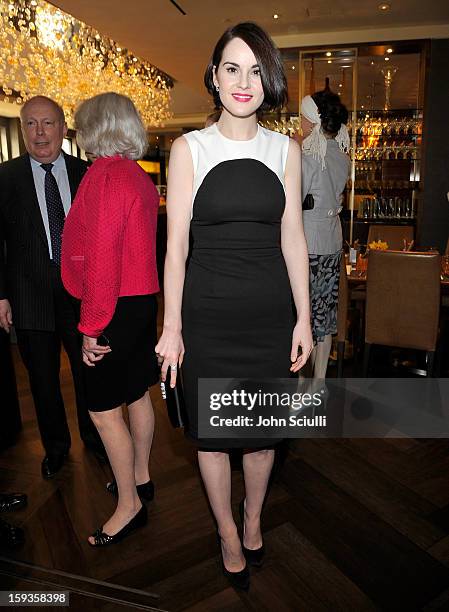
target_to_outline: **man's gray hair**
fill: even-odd
[[[34,103],[38,101],[39,102],[44,102],[48,103],[53,106],[60,118],[61,123],[65,123],[65,117],[63,108],[55,101],[50,98],[46,96],[41,95],[37,95],[29,99],[21,106],[20,111],[20,117],[22,121],[23,115],[26,109]]]
[[[144,156],[148,148],[148,138],[145,128],[138,112],[132,101],[126,96],[112,92],[108,92],[93,97],[81,103],[75,114],[75,127],[77,131],[77,143],[81,148],[97,157],[107,157],[119,154],[129,159],[137,160]]]

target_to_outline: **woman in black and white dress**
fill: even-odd
[[[273,440],[200,439],[198,435],[198,378],[287,377],[304,365],[312,348],[308,288],[308,259],[300,212],[297,205],[300,195],[300,148],[286,136],[262,128],[257,122],[257,111],[281,108],[286,100],[286,82],[279,53],[265,32],[250,22],[228,29],[218,42],[205,75],[205,83],[221,113],[219,121],[202,130],[189,133],[174,142],[171,153],[167,200],[168,226],[168,244],[165,268],[165,312],[163,333],[155,350],[165,359],[161,370],[175,381],[177,364],[182,363],[189,423],[186,433],[197,444],[200,469],[218,529],[223,557],[223,570],[235,587],[249,588],[249,575],[246,561],[260,565],[264,551],[260,523],[260,516],[274,457]],[[231,510],[231,476],[229,454],[231,448],[242,448],[246,496],[240,505],[244,521],[243,551]],[[194,240],[187,273],[185,267],[189,244],[189,229]],[[299,318],[293,319],[292,292]]]

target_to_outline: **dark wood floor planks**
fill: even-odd
[[[339,441],[311,439],[296,442],[296,455],[351,496],[424,549],[434,544],[444,536],[445,532],[425,517],[435,511],[436,507],[411,489],[389,477],[389,475],[366,461],[355,453],[346,445],[341,445]]]
[[[257,610],[301,612],[395,610],[403,611],[424,610],[428,612],[449,609],[449,443],[445,440],[293,440],[283,466],[278,466],[263,518],[268,555],[264,568],[253,572],[250,594],[235,592],[221,574],[215,529],[198,475],[194,450],[181,433],[170,428],[156,387],[152,390],[157,422],[151,474],[156,484],[156,498],[149,508],[149,526],[110,549],[96,550],[87,545],[86,538],[114,509],[114,500],[105,489],[110,470],[83,448],[76,431],[73,391],[65,357],[63,361],[63,390],[68,409],[73,444],[66,466],[53,481],[43,481],[39,473],[42,453],[26,376],[17,354],[15,355],[24,428],[17,444],[0,454],[0,490],[23,490],[29,494],[29,507],[7,517],[24,527],[27,541],[22,549],[13,552],[1,551],[11,560],[26,561],[50,570],[63,570],[80,576],[91,595],[74,594],[71,610],[127,610],[139,597],[128,590],[118,593],[125,603],[95,599],[95,589],[87,579],[101,580],[130,589],[158,592],[161,600],[151,603],[162,610],[200,612]],[[244,491],[240,470],[233,469],[234,513]],[[34,589],[18,574],[7,578],[7,587]],[[58,576],[54,584],[62,585],[65,578]]]
[[[442,591],[449,582],[449,575],[446,569],[431,556],[376,515],[301,460],[296,459],[285,464],[281,480],[291,492],[294,499],[289,512],[292,516],[291,522],[320,550],[376,603],[386,609],[397,609],[404,604],[408,610],[415,610]]]

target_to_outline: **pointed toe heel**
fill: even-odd
[[[239,590],[248,591],[250,587],[250,574],[249,569],[247,564],[244,569],[238,572],[231,572],[226,569],[222,560],[222,570],[223,574],[227,579],[232,587]]]
[[[265,548],[264,544],[257,549],[249,549],[245,547],[242,542],[242,550],[248,564],[255,567],[261,567],[265,556]],[[244,528],[244,499],[242,499],[239,505],[239,513],[241,521],[242,527],[242,538],[243,540]]]
[[[217,539],[220,551],[221,559],[221,567],[223,575],[226,577],[232,587],[236,589],[244,591],[248,591],[250,587],[250,573],[249,568],[247,562],[243,569],[238,572],[232,572],[226,569],[223,559],[222,554],[221,542],[222,540],[218,532],[217,533]]]
[[[149,502],[153,500],[155,491],[154,485],[153,481],[150,480],[147,482],[136,486],[139,497],[144,501]]]
[[[242,546],[242,550],[245,557],[249,565],[256,567],[262,567],[265,554],[265,548],[263,544],[261,547],[255,550],[248,549],[244,546]]]

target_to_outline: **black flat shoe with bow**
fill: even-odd
[[[22,529],[9,523],[2,519],[0,519],[0,548],[5,547],[10,548],[14,548],[20,546],[24,543],[24,533]]]
[[[137,513],[120,531],[113,535],[110,535],[104,532],[102,528],[97,529],[92,536],[94,539],[94,545],[88,540],[89,544],[93,547],[102,547],[114,544],[120,541],[133,531],[146,525],[147,521],[147,509],[143,504],[141,508]]]
[[[255,567],[262,567],[263,561],[265,554],[265,548],[264,544],[257,549],[250,549],[246,548],[242,542],[242,550],[244,555],[246,559],[249,564]],[[242,540],[244,536],[244,504],[245,500],[243,498],[239,505],[239,512],[242,525]]]
[[[20,493],[0,493],[0,512],[9,512],[17,510],[22,508],[27,505],[27,495]]]
[[[137,492],[141,500],[142,501],[151,502],[154,498],[154,492],[155,490],[153,481],[149,480],[148,482],[136,486]],[[116,497],[118,496],[118,488],[115,479],[111,482],[107,483],[106,488],[108,491]]]

